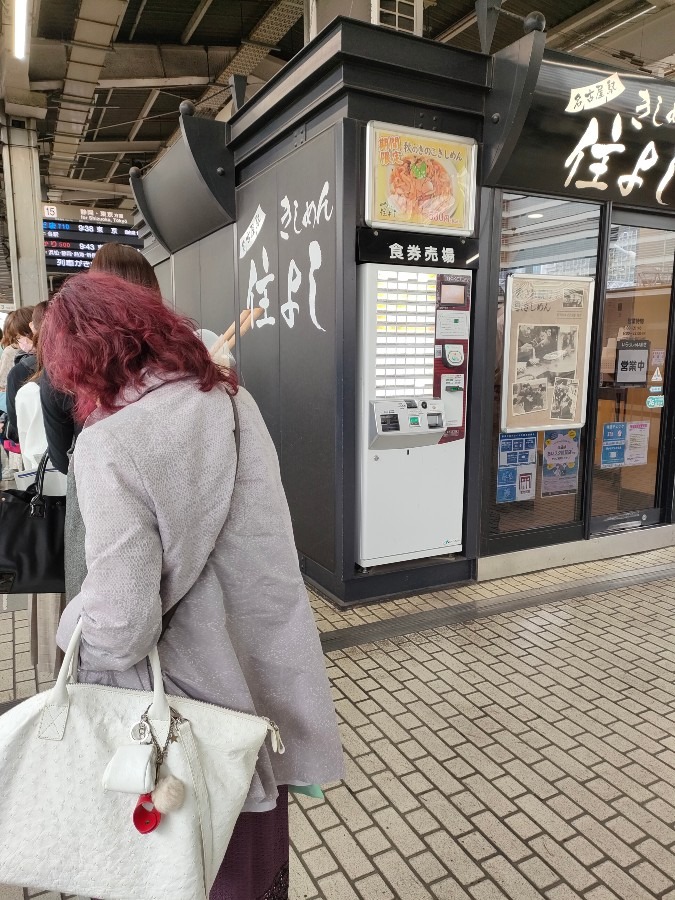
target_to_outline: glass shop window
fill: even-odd
[[[503,384],[505,295],[507,278],[510,274],[595,277],[598,251],[600,209],[598,205],[504,193],[502,208],[500,286],[497,314],[497,348],[493,405],[492,457],[489,514],[486,533],[489,538],[545,527],[566,525],[580,521],[582,514],[581,494],[585,429],[571,429],[563,435],[560,428],[544,431],[500,434],[502,391],[508,391],[507,397],[522,396],[523,408],[537,399],[527,395],[529,379],[535,387],[545,380],[553,387],[561,361],[555,359],[556,353],[524,354],[522,365],[518,365],[519,384]],[[565,469],[552,466],[543,471],[545,442],[564,439],[568,453]],[[542,336],[551,331],[542,327]],[[516,486],[508,484],[516,478]]]

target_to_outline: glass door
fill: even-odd
[[[601,347],[600,380],[597,397],[597,416],[590,490],[590,532],[599,533],[664,522],[666,460],[664,450],[666,373],[668,362],[675,248],[675,231],[640,224],[640,217],[614,213],[611,225]]]

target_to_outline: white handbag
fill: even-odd
[[[257,758],[267,733],[271,732],[273,750],[284,752],[277,727],[269,720],[165,693],[157,649],[150,654],[155,693],[72,682],[70,669],[76,674],[81,628],[79,624],[69,645],[56,684],[49,692],[33,696],[0,717],[0,883],[112,900],[206,900],[248,792]],[[149,786],[148,767],[154,748],[144,741],[151,735],[167,750],[160,776],[173,775],[186,787],[182,806],[164,815],[152,833],[139,833],[131,820],[140,798],[129,792]]]

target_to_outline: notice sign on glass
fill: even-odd
[[[534,499],[536,491],[537,437],[536,432],[524,432],[507,435],[500,435],[497,486],[497,503],[518,502],[524,500]]]
[[[526,429],[540,431],[556,428],[580,428],[585,423],[594,280],[590,278],[518,274],[508,276],[506,295],[501,430],[507,433]]]
[[[544,440],[541,497],[570,494],[574,494],[578,491],[579,471],[579,454],[580,432],[574,428],[569,430],[553,430],[544,432]]]
[[[468,236],[473,234],[476,188],[476,142],[472,139],[412,128],[406,128],[373,121],[368,124],[366,172],[366,223],[373,227],[420,232],[435,232]]]
[[[606,469],[646,465],[648,461],[650,421],[641,421],[626,423],[608,423],[603,425],[603,435],[601,453],[601,468]]]
[[[617,354],[615,380],[616,384],[639,385],[646,385],[650,350],[650,342],[645,340],[618,340],[617,345]]]

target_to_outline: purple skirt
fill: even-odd
[[[210,900],[288,900],[289,882],[289,847],[288,792],[286,786],[280,786],[276,809],[263,813],[242,813],[238,819],[223,862],[210,893]]]

